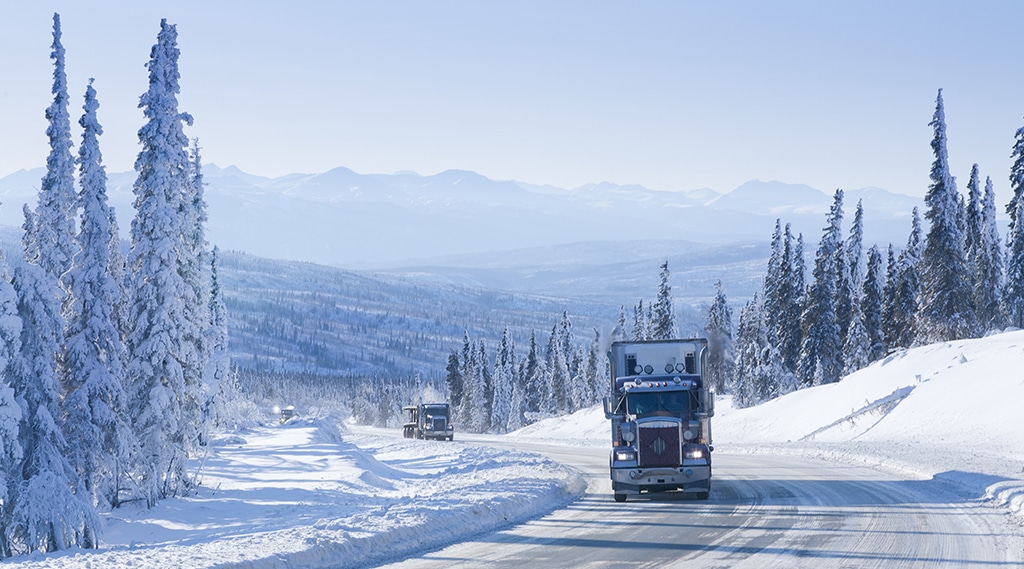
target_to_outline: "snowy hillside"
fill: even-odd
[[[155,510],[120,509],[107,517],[103,549],[95,552],[75,551],[9,559],[4,565],[26,569],[130,566],[138,568],[242,566],[254,569],[289,566],[332,567],[341,555],[350,566],[403,556],[458,540],[476,532],[493,530],[558,507],[585,491],[580,475],[535,455],[506,452],[468,444],[405,440],[383,430],[350,432],[331,419],[303,420],[220,436],[206,467],[201,491],[193,498],[162,501]],[[1024,416],[1018,406],[1024,399],[1024,330],[980,339],[927,346],[896,354],[832,385],[808,389],[751,409],[731,409],[728,396],[720,399],[714,422],[716,453],[793,453],[825,458],[835,462],[865,464],[914,478],[945,480],[958,494],[1024,514]],[[599,409],[590,408],[568,417],[551,419],[505,437],[518,441],[545,440],[555,433],[561,444],[601,447],[607,444],[608,425]]]

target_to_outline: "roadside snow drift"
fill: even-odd
[[[162,501],[152,510],[123,508],[108,515],[102,550],[39,554],[9,560],[10,566],[68,568],[131,567],[138,569],[197,568],[310,568],[367,565],[455,542],[477,533],[501,528],[546,513],[582,495],[586,484],[577,473],[539,456],[448,442],[416,441],[395,438],[342,435],[335,420],[307,420],[222,438],[205,465],[201,489],[195,497]],[[354,445],[349,439],[356,438],[370,452]]]

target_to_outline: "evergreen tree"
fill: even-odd
[[[709,310],[705,333],[708,340],[708,348],[707,365],[703,378],[720,393],[724,393],[726,386],[726,381],[733,376],[733,368],[735,364],[735,359],[732,332],[732,312],[729,306],[720,279],[716,284],[716,295]]]
[[[96,111],[99,105],[91,81],[85,95],[85,112],[79,123],[84,129],[78,158],[81,188],[78,201],[82,211],[81,227],[77,237],[77,249],[71,269],[64,276],[70,292],[70,302],[65,311],[67,326],[64,339],[62,376],[69,458],[95,502],[105,509],[118,504],[118,490],[132,441],[131,431],[125,421],[125,351],[113,311],[115,305],[121,301],[119,285],[109,273],[111,230],[106,191],[106,176],[98,143],[102,130],[97,120]]]
[[[964,250],[964,238],[958,216],[958,196],[954,179],[949,171],[943,102],[940,88],[931,127],[935,130],[932,146],[935,157],[930,174],[931,184],[925,198],[928,209],[926,216],[930,223],[921,260],[921,283],[918,340],[925,343],[971,337],[977,333],[977,320],[974,308],[972,277],[967,267]]]
[[[1013,160],[1009,177],[1013,196],[1005,208],[1011,219],[1007,237],[1006,266],[1006,279],[1003,294],[1003,302],[1006,317],[1010,326],[1024,329],[1024,224],[1020,221],[1024,212],[1024,126],[1015,132],[1015,142],[1011,156]]]
[[[734,402],[738,407],[743,408],[759,404],[779,396],[781,387],[780,380],[787,375],[782,368],[776,349],[768,343],[763,310],[757,293],[741,312],[739,327],[737,335],[737,351],[734,378],[732,384]]]
[[[484,341],[480,340],[478,344],[478,372],[480,381],[482,388],[482,417],[480,423],[480,432],[483,432],[491,428],[494,408],[495,392],[494,379],[490,368],[487,364],[489,360]]]
[[[150,507],[159,499],[189,492],[194,485],[187,469],[187,461],[194,444],[195,425],[184,424],[195,416],[182,413],[192,410],[188,382],[198,357],[190,341],[198,336],[184,303],[195,298],[192,286],[182,275],[183,243],[183,213],[190,190],[192,166],[187,150],[188,141],[183,132],[183,123],[191,123],[191,117],[178,111],[178,55],[176,27],[162,20],[157,44],[153,47],[148,67],[150,74],[149,90],[139,100],[147,121],[139,132],[141,150],[135,165],[138,177],[134,185],[136,215],[131,226],[132,245],[127,266],[133,278],[128,318],[131,326],[126,342],[131,356],[127,369],[129,380],[129,411],[140,445],[137,479],[140,496]]]
[[[532,422],[531,416],[535,417],[544,410],[544,406],[549,399],[548,389],[544,367],[544,360],[540,357],[540,353],[536,338],[536,332],[532,330],[528,351],[521,365],[520,376],[525,387],[524,400],[526,409],[524,414],[528,421]]]
[[[19,438],[19,426],[23,418],[21,408],[11,384],[21,347],[22,322],[18,314],[18,300],[8,273],[6,259],[2,249],[0,249],[0,559],[12,556],[12,550],[7,538],[10,521],[10,509],[6,506],[17,501],[16,493],[22,477],[21,467],[23,454]]]
[[[980,184],[980,177],[978,164],[974,163],[972,167],[967,187],[968,192],[967,201],[964,207],[963,224],[963,230],[965,241],[964,251],[969,273],[973,278],[977,273],[977,261],[980,254],[980,249],[982,238],[982,198]]]
[[[46,173],[42,179],[34,223],[36,245],[40,246],[38,264],[59,283],[71,265],[75,250],[75,216],[76,193],[74,183],[74,160],[71,153],[72,141],[70,126],[69,101],[65,68],[65,51],[61,43],[61,31],[59,14],[53,14],[53,39],[51,57],[54,61],[53,101],[46,111],[46,118],[49,125],[46,132],[49,139],[50,151],[46,165]],[[64,303],[66,295],[58,291],[60,301]]]
[[[649,324],[649,334],[651,339],[658,340],[676,338],[674,307],[671,296],[670,275],[667,260],[661,267],[660,283],[656,301],[652,307],[652,317]]]
[[[187,348],[183,353],[183,372],[184,390],[182,400],[182,424],[186,427],[185,438],[186,450],[191,455],[196,455],[201,444],[205,444],[213,414],[214,377],[207,374],[212,353],[208,340],[212,334],[210,308],[210,251],[206,240],[204,227],[207,217],[203,185],[200,150],[197,140],[193,139],[189,154],[187,182],[183,187],[180,217],[182,233],[178,267],[183,281],[188,285],[183,303],[187,326],[183,331],[183,342]]]
[[[230,358],[228,350],[228,336],[227,309],[221,291],[218,277],[219,255],[219,248],[214,247],[210,259],[210,282],[208,311],[209,317],[209,324],[205,334],[205,342],[208,349],[207,368],[204,374],[204,384],[209,388],[211,393],[221,394],[221,384],[230,380]],[[207,408],[203,411],[204,418],[216,417],[218,411],[213,399],[207,398]]]
[[[786,308],[786,294],[789,283],[788,279],[789,265],[786,256],[786,245],[784,241],[781,221],[777,219],[771,241],[771,251],[763,286],[764,306],[765,319],[767,323],[769,341],[778,344],[783,334],[781,327],[782,314]],[[716,286],[721,286],[719,282]]]
[[[1012,149],[1011,156],[1013,161],[1009,177],[1010,183],[1010,188],[1014,195],[1007,204],[1005,211],[1010,217],[1009,233],[1013,233],[1017,221],[1020,217],[1020,209],[1019,205],[1024,194],[1024,125],[1015,132],[1015,142]]]
[[[803,237],[800,233],[794,245],[789,223],[784,231],[784,253],[785,269],[781,276],[784,280],[781,290],[781,308],[776,326],[780,356],[783,368],[792,374],[797,370],[803,336],[801,321],[804,298],[804,268]]]
[[[16,269],[13,283],[18,297],[18,311],[22,321],[20,349],[10,368],[12,385],[21,409],[20,445],[24,453],[18,477],[10,481],[13,486],[7,493],[13,500],[3,505],[7,515],[6,540],[8,544],[18,543],[27,551],[47,552],[75,547],[97,547],[100,521],[75,470],[67,458],[70,450],[59,424],[62,415],[59,405],[61,394],[55,359],[62,333],[56,287],[50,275],[34,264],[26,263]]]
[[[850,287],[854,292],[853,296],[857,297],[857,292],[862,282],[864,273],[863,242],[863,219],[864,213],[862,199],[858,201],[849,235],[845,243],[845,249]]]
[[[445,382],[449,395],[449,402],[452,409],[458,410],[462,405],[464,385],[463,382],[463,367],[459,358],[459,354],[456,350],[452,350],[448,357]]]
[[[516,378],[516,362],[514,341],[511,336],[508,327],[505,327],[497,349],[493,374],[494,393],[491,429],[497,432],[506,432],[512,410],[512,399]]]
[[[569,365],[567,361],[566,351],[563,345],[563,340],[565,329],[556,324],[552,329],[545,355],[545,366],[547,373],[548,392],[550,396],[550,400],[542,410],[547,413],[556,415],[568,412],[569,406],[569,396],[568,391],[570,379]]]
[[[867,357],[869,362],[882,358],[886,353],[885,335],[883,331],[884,282],[883,265],[881,254],[877,246],[873,246],[868,250],[867,261],[867,271],[862,285],[860,309],[862,316],[863,327],[867,336],[868,350]]]
[[[632,341],[643,341],[649,339],[648,332],[648,320],[645,313],[642,298],[638,305],[634,306],[634,319]]]
[[[865,367],[871,362],[871,355],[872,343],[864,321],[864,314],[861,309],[861,301],[854,297],[851,309],[851,321],[846,340],[843,346],[844,360],[843,358],[844,371],[847,375]]]
[[[840,332],[836,314],[837,253],[840,249],[843,191],[837,189],[816,255],[813,275],[814,281],[810,288],[805,309],[802,316],[802,326],[805,331],[798,368],[798,377],[803,386],[832,383],[838,381],[842,370]]]
[[[990,178],[986,178],[985,190],[981,208],[978,237],[974,262],[975,277],[974,298],[980,329],[984,331],[997,330],[1005,327],[1005,317],[1002,307],[1003,271],[1003,261],[996,217],[995,195]]]
[[[921,227],[917,208],[914,208],[912,215],[912,228],[906,247],[900,254],[897,260],[897,271],[894,291],[891,297],[893,305],[890,316],[890,328],[892,335],[889,341],[889,347],[911,347],[917,343],[920,284],[918,269],[922,252]]]
[[[603,395],[607,390],[606,382],[609,377],[603,348],[604,343],[599,330],[594,328],[594,337],[587,352],[587,356],[584,374],[586,381],[586,396],[579,407],[584,407],[600,403]]]
[[[888,246],[885,281],[883,285],[882,328],[886,352],[892,348],[900,345],[898,341],[901,323],[898,319],[898,313],[897,295],[899,276],[899,265],[897,261],[894,247],[890,242]]]

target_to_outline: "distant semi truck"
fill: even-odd
[[[452,441],[454,437],[454,427],[451,421],[450,407],[448,403],[425,403],[419,405],[403,407],[403,411],[408,414],[408,420],[403,426],[403,436],[407,438],[446,440]]]
[[[711,418],[714,414],[714,392],[704,382],[703,375],[707,352],[707,339],[687,339],[612,343],[608,355],[610,362],[610,394],[604,401],[605,414],[611,423],[610,473],[615,501],[622,502],[629,496],[649,492],[680,490],[699,499],[708,499],[711,490],[712,462]]]

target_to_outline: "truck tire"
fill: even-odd
[[[706,492],[700,492],[695,495],[696,499],[699,500],[705,500],[709,499],[710,492],[708,491]]]
[[[614,498],[616,502],[625,502],[627,498],[627,495],[623,493],[614,493]]]

